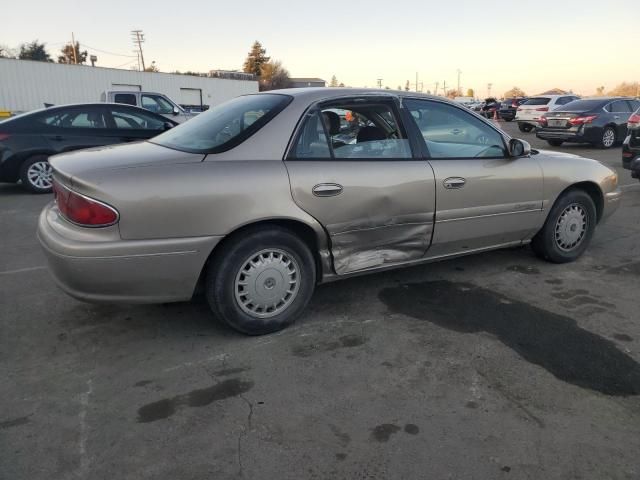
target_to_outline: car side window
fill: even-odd
[[[612,102],[610,112],[613,113],[630,113],[631,111],[630,105],[625,101],[623,100],[618,100],[620,101],[616,101]]]
[[[38,121],[52,127],[61,128],[80,128],[103,129],[107,128],[104,116],[104,113],[102,109],[75,108],[70,110],[56,111],[50,113],[46,113],[39,118]]]
[[[505,157],[506,153],[503,138],[497,131],[480,119],[465,111],[456,107],[445,103],[429,100],[405,99],[403,103],[410,113],[423,137],[431,158],[436,159],[459,158],[488,158]]]
[[[364,102],[360,99],[350,99],[323,106],[307,117],[305,124],[297,140],[292,158],[374,159],[397,159],[412,158],[409,140],[397,120],[390,101],[376,101]]]
[[[141,98],[142,107],[146,109],[155,113],[162,114],[173,114],[173,105],[164,98],[158,95],[142,95]]]
[[[112,107],[109,110],[117,129],[127,129],[150,130],[160,131],[164,129],[165,119],[159,118],[147,113],[134,111],[124,108]]]
[[[320,110],[314,110],[309,112],[305,116],[304,125],[302,129],[299,133],[295,147],[292,153],[291,157],[298,159],[331,159],[332,157],[327,138],[322,121]]]
[[[136,96],[137,95],[128,93],[124,94],[123,93],[119,94],[114,94],[114,99],[115,103],[127,104],[129,105],[136,106]]]

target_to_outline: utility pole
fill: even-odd
[[[75,64],[79,63],[77,62],[76,45],[73,31],[72,33],[72,47],[74,63]]]
[[[140,29],[131,31],[132,38],[134,45],[137,45],[139,51],[140,59],[142,63],[142,67],[143,71],[146,69],[143,54],[142,45],[145,41],[144,37],[144,33]]]
[[[439,82],[435,82],[435,86],[434,95],[438,96],[436,95],[438,95]]]
[[[445,97],[447,96],[446,81],[445,79],[443,82],[443,93]]]
[[[487,86],[487,93],[488,91],[487,97],[490,97],[491,95],[491,93],[492,83],[488,83]]]
[[[418,72],[416,72],[416,78],[415,87],[415,91],[418,92],[419,85],[417,84],[419,84],[418,79]]]
[[[457,69],[458,78],[457,81],[457,91],[459,96],[462,96],[461,89],[460,81],[460,77],[462,72],[460,69]]]
[[[382,78],[378,78],[377,81],[378,88],[382,89],[382,83],[383,79]]]

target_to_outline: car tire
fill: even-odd
[[[533,130],[533,126],[529,124],[523,123],[518,123],[518,127],[521,132],[529,133],[530,132]]]
[[[549,145],[554,147],[558,147],[562,146],[564,142],[561,140],[547,140],[547,141]]]
[[[52,190],[52,169],[49,163],[47,155],[35,155],[25,160],[21,166],[20,171],[20,179],[23,187],[32,192],[39,194],[50,193]]]
[[[599,141],[598,146],[603,149],[607,149],[613,147],[616,141],[616,134],[615,130],[611,127],[605,127],[602,134],[601,138]]]
[[[572,189],[562,194],[555,202],[542,228],[533,238],[531,244],[533,251],[541,258],[554,263],[565,263],[574,261],[582,255],[587,247],[593,235],[597,221],[596,208],[592,199],[584,190]]]
[[[514,119],[510,118],[504,117],[503,119],[507,122],[510,122]]]
[[[316,264],[309,247],[293,232],[283,227],[269,226],[249,229],[229,238],[214,255],[207,270],[205,286],[207,300],[215,316],[237,331],[250,335],[261,335],[276,332],[292,324],[300,315],[312,296],[316,281]]]

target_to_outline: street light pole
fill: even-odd
[[[460,79],[462,71],[459,69],[457,69],[458,78],[457,85],[457,91],[459,96],[462,96],[461,90]]]

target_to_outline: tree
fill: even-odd
[[[143,70],[146,72],[159,72],[159,70],[155,62],[153,62]]]
[[[259,77],[261,76],[261,72],[262,66],[270,61],[270,57],[266,56],[266,49],[264,49],[259,41],[255,41],[244,63],[243,71],[247,73],[251,73]]]
[[[88,54],[86,50],[81,52],[79,42],[75,42],[75,46],[70,43],[66,44],[61,50],[61,54],[58,58],[58,63],[71,64],[82,64],[86,63],[87,56]]]
[[[329,87],[338,87],[339,84],[336,76],[334,75],[333,75],[330,82]]]
[[[410,89],[410,81],[408,80],[406,80],[405,87],[405,91],[409,91]]]
[[[345,84],[342,82],[340,82],[339,87],[345,87]]]
[[[604,86],[600,86],[595,90],[597,91],[596,95],[599,96],[604,96],[604,92],[605,88]]]
[[[470,87],[467,91],[466,96],[469,97],[475,97],[475,93],[473,89],[471,88]]]
[[[16,53],[14,49],[12,49],[5,45],[0,45],[0,58],[16,58]]]
[[[517,97],[525,97],[526,95],[524,91],[518,87],[513,86],[513,88],[504,93],[504,98]]]
[[[631,96],[636,97],[640,92],[640,83],[636,82],[631,83],[623,82],[618,85],[612,90],[608,94],[612,96]]]
[[[35,40],[30,43],[25,43],[20,46],[20,50],[18,56],[19,59],[26,60],[31,60],[40,61],[51,62],[53,61],[50,56],[45,49],[46,43],[38,43],[38,40]]]
[[[259,87],[260,91],[274,90],[277,89],[287,88],[291,85],[290,76],[288,70],[282,66],[282,62],[275,60],[263,64],[260,73]]]
[[[398,91],[401,91],[402,89],[401,85],[398,85],[397,88]]]

